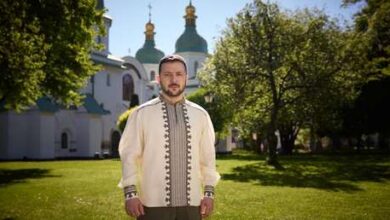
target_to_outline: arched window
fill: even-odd
[[[198,70],[199,65],[198,61],[195,61],[194,66],[194,72],[195,76]]]
[[[61,135],[61,148],[63,149],[67,149],[69,146],[69,141],[68,134],[65,132],[64,131]]]
[[[197,70],[198,72],[199,65],[198,61],[195,61],[194,66],[194,75],[189,78],[193,79],[196,78]]]
[[[111,86],[111,82],[110,75],[111,74],[107,73],[106,80],[106,84],[108,87]]]
[[[156,76],[155,71],[151,71],[150,74],[150,80],[153,81],[155,80],[155,74]]]
[[[131,97],[133,96],[134,92],[134,82],[132,76],[129,74],[127,74],[122,77],[123,96],[123,100],[130,101],[131,101]]]

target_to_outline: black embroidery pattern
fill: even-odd
[[[171,150],[169,136],[170,138],[169,122],[166,102],[162,102],[162,108],[164,124],[165,135],[164,133],[165,143],[164,147],[165,149],[165,159],[166,163],[165,167],[166,173],[165,177],[166,185],[165,189],[166,193],[166,196],[165,201],[167,206],[171,206],[171,180],[170,182],[171,177],[170,158]]]
[[[135,185],[131,185],[124,188],[125,199],[128,200],[126,199],[131,199],[137,197],[138,197],[136,187]]]
[[[205,187],[204,185],[204,196],[207,197],[213,198],[214,196],[214,187],[210,185],[206,185]]]
[[[190,130],[191,132],[191,127],[189,122],[188,111],[185,105],[185,104],[182,105],[183,107],[184,121],[186,129],[186,144],[187,148],[186,155],[187,160],[186,179],[186,188],[187,204],[190,205],[190,193],[191,189],[190,185],[191,179],[191,168],[192,170],[191,163],[191,158],[192,160],[191,151],[192,151],[191,144],[191,137]]]

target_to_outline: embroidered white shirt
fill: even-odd
[[[161,96],[140,106],[130,115],[120,141],[119,150],[122,163],[122,178],[118,186],[123,188],[137,185],[141,201],[145,206],[152,207],[177,206],[199,206],[203,193],[202,187],[205,191],[212,192],[220,177],[216,170],[214,140],[215,142],[214,130],[208,113],[201,106],[184,99],[175,105],[168,104]]]

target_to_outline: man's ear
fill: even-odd
[[[160,79],[160,75],[159,73],[156,77],[156,80],[158,84],[160,84],[161,78]]]

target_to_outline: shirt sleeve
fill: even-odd
[[[122,167],[122,178],[118,186],[124,188],[130,186],[135,186],[138,181],[138,169],[140,161],[141,156],[143,151],[143,139],[142,134],[143,134],[140,116],[139,110],[138,112],[136,108],[130,115],[128,119],[124,130],[119,143],[119,153],[121,161]]]
[[[210,118],[208,114],[207,115],[204,125],[201,138],[200,153],[200,164],[202,179],[202,183],[204,187],[205,192],[209,191],[215,187],[220,177],[219,173],[216,170],[216,157],[214,144],[215,142],[215,135],[213,126]]]

